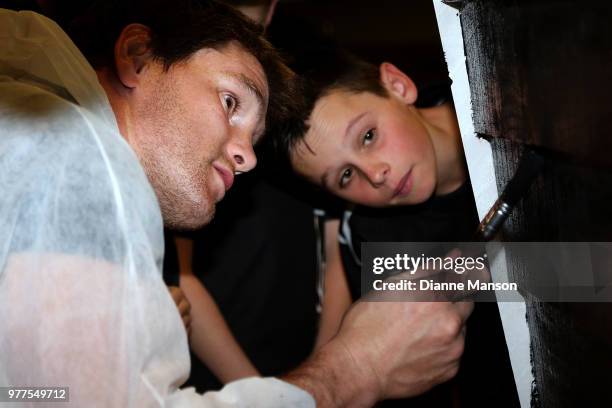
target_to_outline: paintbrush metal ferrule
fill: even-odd
[[[484,241],[488,241],[494,238],[512,211],[512,207],[502,199],[500,197],[486,215],[480,224],[477,231],[477,236]]]
[[[531,149],[527,148],[524,152],[516,172],[512,178],[507,184],[502,194],[484,217],[477,230],[475,240],[480,241],[489,241],[495,238],[495,235],[501,230],[504,223],[510,215],[514,208],[527,193],[534,181],[539,175],[543,167],[543,161],[542,157]]]

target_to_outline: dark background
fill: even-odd
[[[373,63],[392,62],[410,75],[418,82],[440,81],[448,77],[432,2],[427,0],[281,0],[277,7],[277,13],[272,24],[277,25],[282,22],[300,20],[308,22],[337,41],[338,44]]]
[[[280,21],[291,21],[302,20],[308,22],[333,38],[342,46],[347,48],[363,58],[375,63],[386,61],[392,62],[413,76],[418,81],[440,80],[446,78],[446,69],[435,17],[432,0],[280,0],[277,9],[277,14],[273,20],[273,25],[277,25]],[[92,0],[60,0],[46,3],[53,4],[57,16],[69,16],[84,5],[92,3]],[[0,7],[19,9],[38,9],[37,1],[33,0],[0,0]]]

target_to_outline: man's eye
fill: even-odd
[[[376,135],[376,133],[375,129],[371,129],[367,131],[363,136],[362,144],[365,145],[367,145],[371,143],[374,139]]]
[[[237,98],[230,94],[226,94],[222,96],[224,97],[223,98],[227,112],[231,114],[238,110],[239,106],[239,102]]]
[[[351,179],[353,174],[353,170],[352,168],[348,168],[343,171],[343,172],[340,178],[339,186],[342,188],[346,187],[348,183]]]

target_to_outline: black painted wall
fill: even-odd
[[[523,141],[536,145],[550,147],[593,163],[611,165],[612,140],[609,136],[612,107],[610,100],[612,89],[612,6],[609,1],[559,0],[480,0],[464,2],[461,19],[463,28],[474,107],[474,122],[477,133]]]
[[[460,8],[476,132],[491,139],[499,191],[513,174],[525,144],[541,148],[546,160],[544,173],[512,216],[504,231],[506,241],[612,241],[612,125],[612,5],[602,1],[502,0],[463,1]],[[530,330],[534,383],[532,403],[533,407],[612,407],[612,303],[543,303],[528,297],[527,319]],[[515,279],[524,283],[534,279],[539,271],[530,270],[510,256],[509,268]]]

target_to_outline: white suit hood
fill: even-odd
[[[228,407],[311,407],[315,404],[307,393],[276,379],[249,379],[230,384],[220,392],[197,395],[193,389],[179,390],[190,370],[187,338],[179,314],[162,280],[163,232],[161,213],[154,193],[133,151],[120,135],[111,107],[94,71],[63,31],[51,20],[31,12],[0,10],[0,386],[39,387],[69,387],[70,407],[157,407],[161,406]]]

